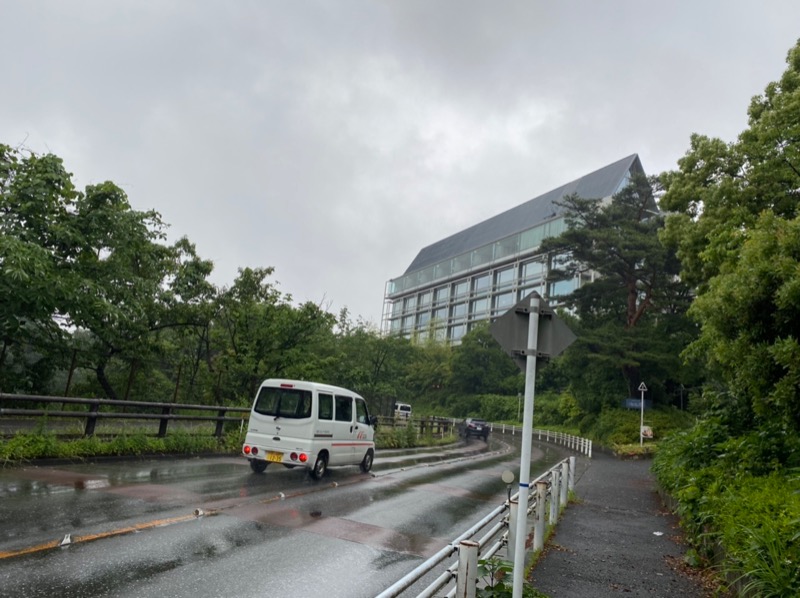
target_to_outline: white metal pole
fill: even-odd
[[[512,598],[522,598],[524,579],[525,555],[525,543],[527,528],[527,510],[530,480],[530,463],[532,443],[536,365],[536,360],[540,305],[540,300],[538,296],[532,296],[530,302],[526,365],[526,375],[525,379],[521,458],[520,466],[518,502],[518,515],[516,523],[516,531],[514,557]]]
[[[641,396],[640,421],[640,446],[643,446],[643,425],[644,403],[644,390],[640,386]]]

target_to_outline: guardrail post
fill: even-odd
[[[99,402],[94,402],[90,404],[89,414],[87,416],[85,429],[84,436],[90,437],[94,435],[97,418],[95,414],[99,411]]]
[[[517,516],[519,516],[519,507],[518,498],[516,499],[510,499],[509,508],[508,535],[508,560],[514,562],[515,557]]]
[[[536,507],[534,513],[534,534],[533,547],[534,551],[542,550],[544,546],[545,514],[547,487],[547,481],[536,481]]]
[[[591,458],[592,456],[592,442],[590,439],[588,442],[588,457]]]
[[[221,438],[223,434],[224,421],[221,419],[224,418],[227,410],[225,409],[220,409],[218,412],[218,418],[216,425],[214,436],[218,438]]]
[[[169,419],[165,417],[160,419],[158,437],[162,438],[166,436]],[[162,415],[169,415],[171,412],[171,407],[162,407]]]
[[[550,488],[550,506],[548,523],[554,526],[557,521],[559,510],[559,495],[560,491],[559,486],[559,482],[560,474],[557,468],[553,468],[550,472],[551,481]]]
[[[566,460],[562,462],[561,470],[560,483],[560,502],[561,508],[566,508],[568,496],[569,463]]]
[[[570,492],[574,490],[575,477],[576,467],[576,456],[569,456],[569,467],[568,488]]]
[[[475,598],[477,590],[477,562],[479,543],[473,541],[465,540],[460,542],[456,584],[457,584],[456,596],[459,598]]]

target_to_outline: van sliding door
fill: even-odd
[[[330,464],[345,464],[353,462],[355,451],[354,443],[355,435],[355,429],[353,397],[341,395],[335,395],[334,400],[334,405],[333,438],[331,459]]]

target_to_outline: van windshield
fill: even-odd
[[[262,387],[259,391],[253,410],[260,414],[279,417],[301,419],[311,417],[312,396],[311,391],[298,389],[267,387]]]

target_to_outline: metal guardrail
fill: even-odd
[[[209,421],[215,423],[214,437],[222,437],[224,422],[243,422],[251,408],[137,401],[10,394],[0,393],[0,404],[13,402],[34,405],[43,403],[47,405],[62,404],[60,409],[36,407],[19,407],[0,408],[0,416],[72,418],[85,419],[84,436],[94,436],[97,420],[159,420],[158,436],[163,437],[167,434],[168,422],[173,421]],[[179,412],[182,411],[211,412],[217,415],[192,415]],[[78,405],[87,407],[82,411],[65,409],[65,405]],[[117,411],[100,411],[105,407],[117,408]],[[138,412],[127,412],[131,408],[137,408]],[[158,413],[146,412],[153,409],[161,411]],[[232,417],[229,413],[241,414]]]
[[[516,493],[439,551],[381,593],[375,598],[395,598],[402,595],[425,576],[444,564],[456,554],[458,558],[415,597],[420,598],[431,598],[435,596],[474,596],[478,581],[476,574],[477,557],[487,561],[505,550],[508,560],[513,560],[514,540],[509,536],[515,534],[519,492]],[[566,505],[569,490],[574,489],[575,469],[575,457],[570,457],[560,462],[531,482],[538,490],[529,495],[527,507],[524,512],[526,519],[533,515],[533,526],[527,526],[534,550],[543,548],[546,525],[555,525],[561,511]],[[473,566],[463,567],[464,561],[469,561]],[[444,594],[440,593],[449,586],[453,586]]]
[[[592,457],[592,448],[593,442],[589,439],[561,432],[534,428],[531,434],[539,441],[543,441],[550,442],[562,445],[569,449],[579,452],[590,458]],[[514,435],[522,433],[522,427],[503,424],[498,424],[490,423],[491,430],[495,433],[509,434]]]
[[[221,438],[225,422],[243,422],[249,418],[250,408],[174,403],[31,395],[0,393],[0,404],[14,402],[33,405],[45,403],[48,407],[0,408],[0,417],[35,417],[76,418],[85,420],[84,436],[94,436],[98,420],[159,420],[158,437],[165,437],[170,421],[210,421],[215,423],[214,435]],[[379,426],[400,427],[414,426],[420,435],[430,434],[445,436],[458,430],[459,419],[431,416],[419,418],[402,419],[378,416]],[[534,428],[532,432],[540,441],[553,442],[582,453],[591,458],[592,442],[584,438],[560,432]],[[514,435],[522,433],[522,428],[514,425],[489,423],[491,432]],[[65,405],[86,405],[86,411],[66,410]],[[188,415],[179,411],[214,412],[217,415]],[[61,410],[54,409],[49,406],[61,403]],[[104,407],[111,407],[117,410],[100,411]],[[136,408],[138,412],[128,412],[128,408]],[[159,413],[145,412],[156,409]],[[230,413],[237,414],[231,418]]]
[[[445,435],[459,431],[459,425],[464,420],[442,417],[402,418],[378,416],[379,426],[399,428],[410,426],[416,427],[418,434],[423,435],[428,431],[435,435]],[[562,445],[569,449],[579,452],[591,458],[592,454],[592,441],[586,438],[562,432],[534,428],[531,433],[539,441],[550,442]],[[515,435],[522,433],[522,427],[509,424],[487,422],[491,433],[496,433]]]

